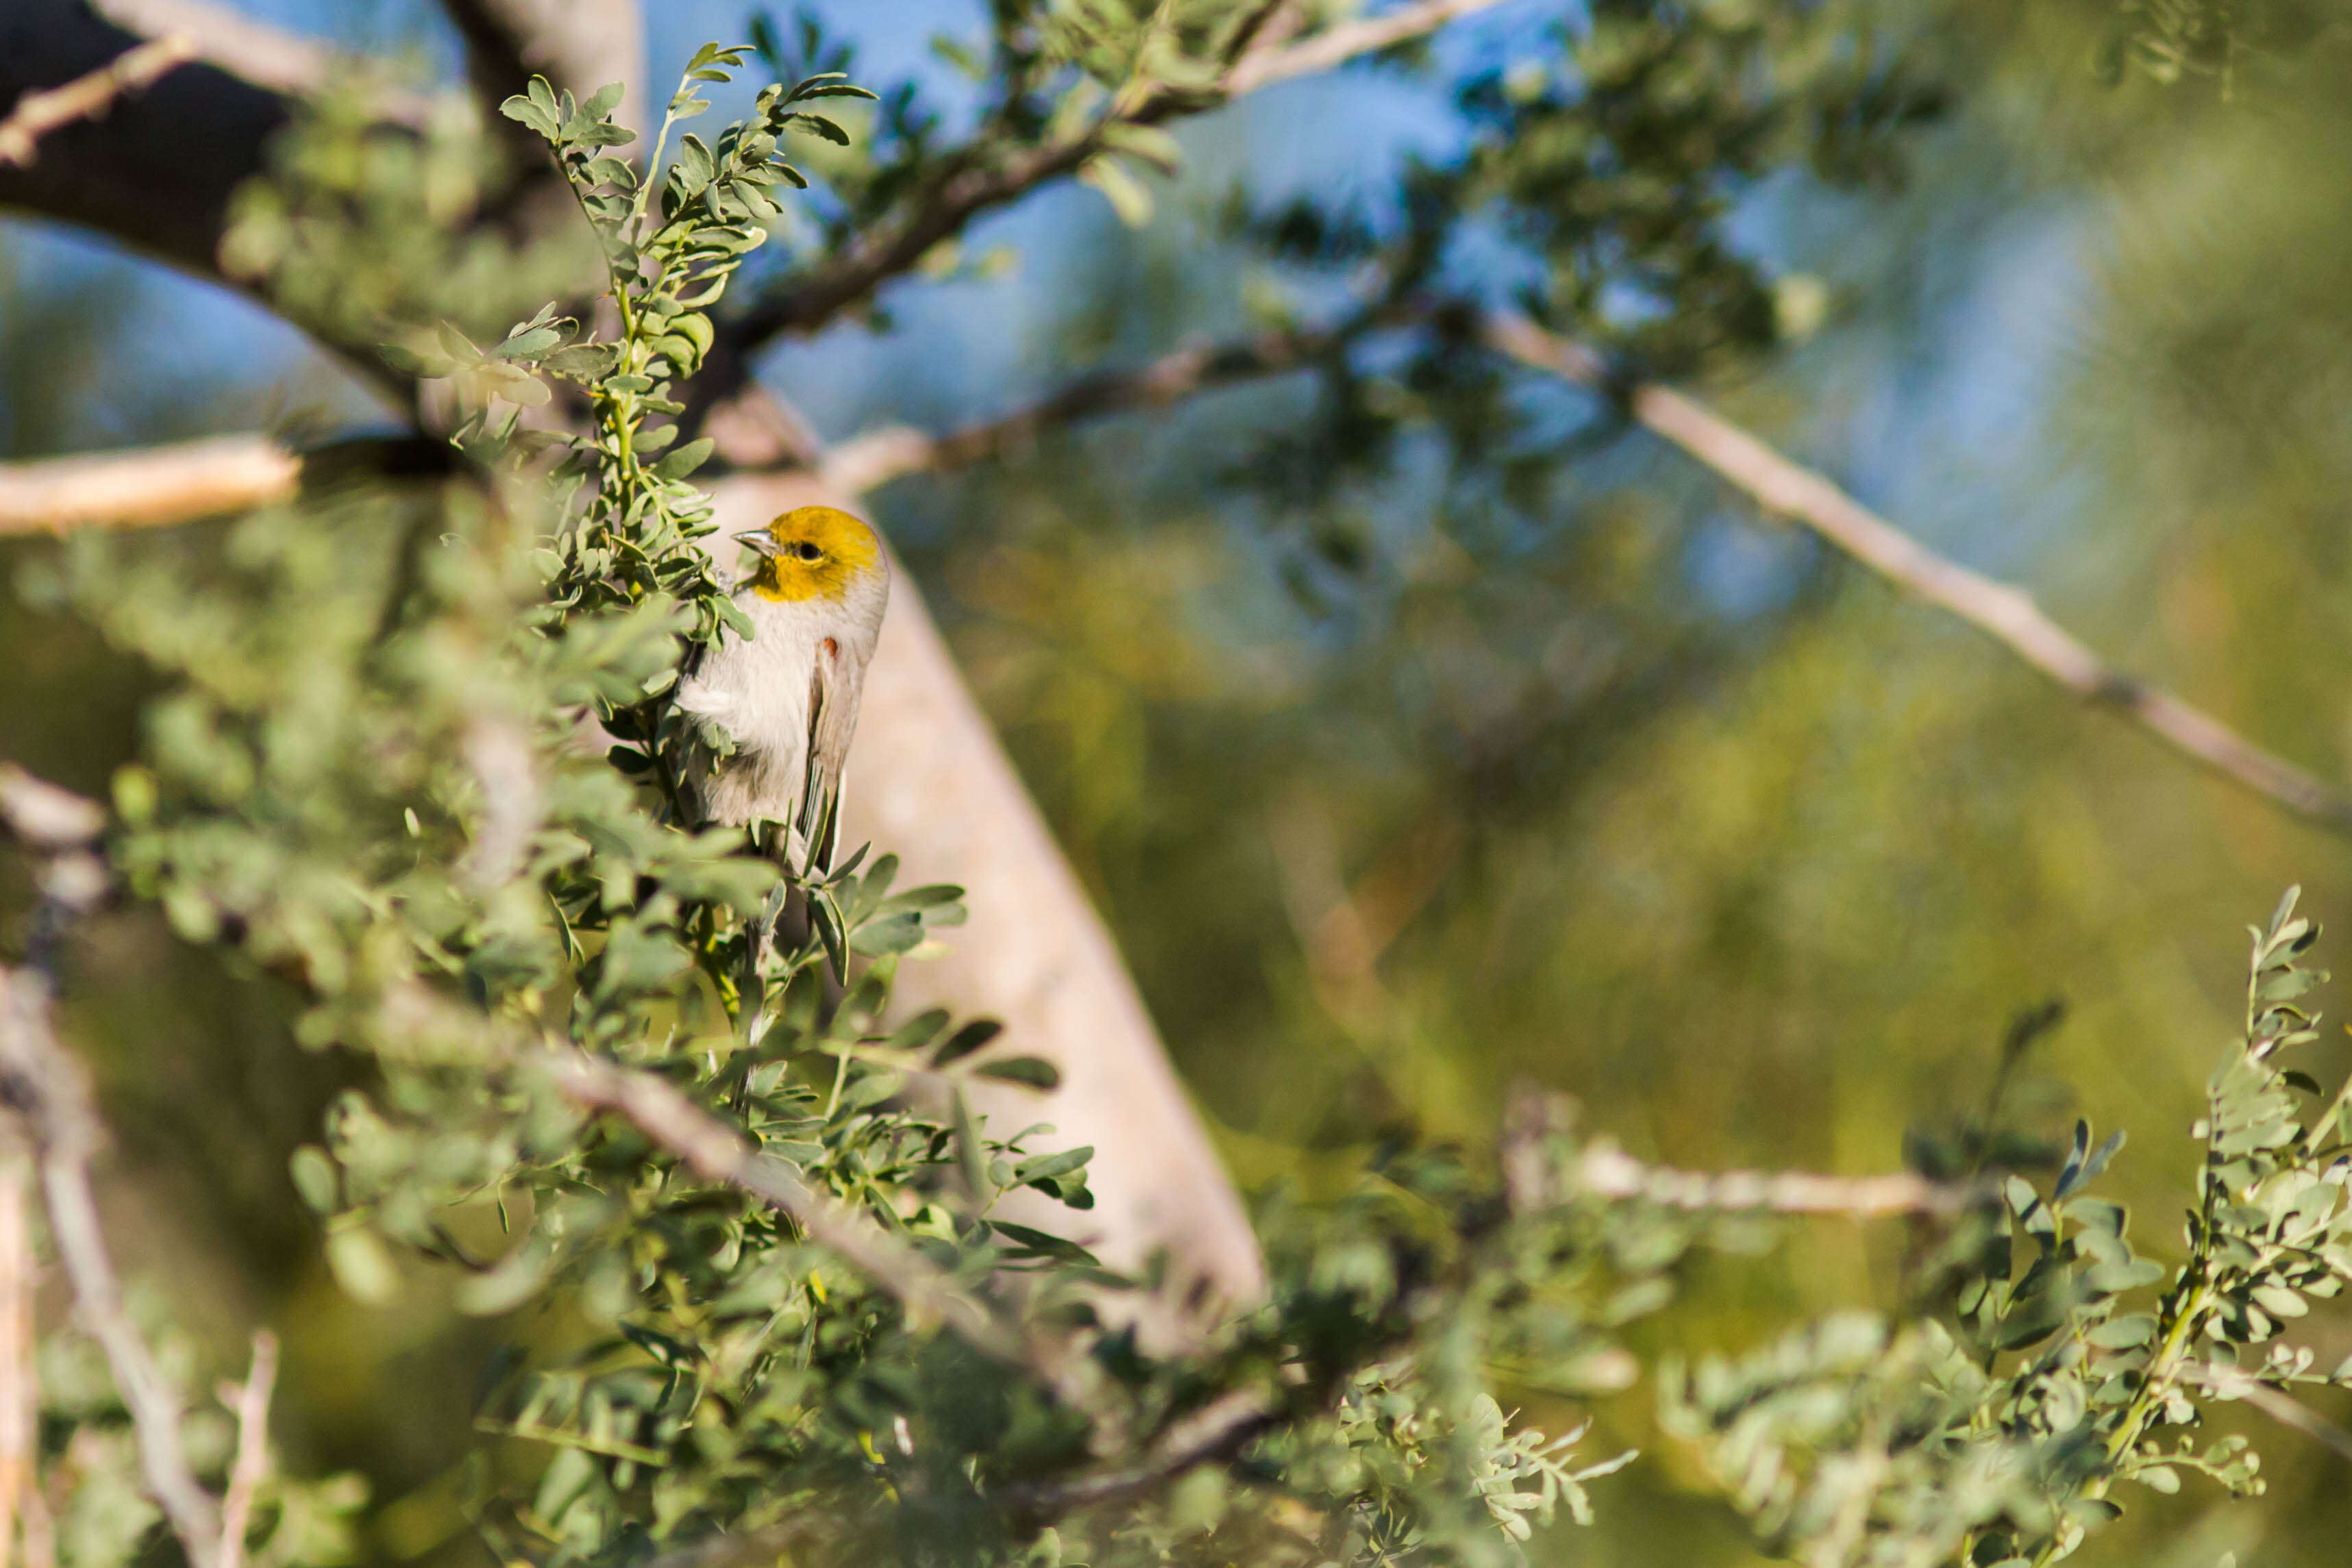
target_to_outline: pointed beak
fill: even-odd
[[[733,538],[764,558],[773,559],[778,555],[780,549],[773,538],[766,528],[761,528],[736,533]]]

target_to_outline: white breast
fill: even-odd
[[[747,642],[730,632],[681,687],[677,699],[679,708],[716,725],[732,737],[738,750],[704,786],[712,821],[736,826],[760,816],[792,821],[805,777],[811,679],[822,631],[807,602],[782,604],[747,592],[737,600],[753,623],[755,636]]]

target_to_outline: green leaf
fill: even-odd
[[[315,1145],[305,1145],[298,1148],[290,1157],[289,1169],[293,1183],[305,1206],[321,1216],[334,1213],[340,1206],[338,1175],[332,1160],[324,1150]]]
[[[505,117],[521,123],[550,141],[554,141],[558,135],[558,122],[551,109],[526,96],[509,96],[500,104],[500,113]]]
[[[787,122],[799,125],[821,139],[840,146],[848,147],[853,141],[848,132],[833,120],[824,116],[808,112],[796,112],[786,117]]]
[[[663,458],[655,467],[654,472],[656,477],[666,480],[680,480],[692,474],[705,463],[715,449],[715,438],[702,437],[681,447]]]
[[[1049,1092],[1058,1087],[1061,1081],[1059,1070],[1048,1061],[1034,1057],[1015,1057],[986,1063],[976,1070],[978,1075],[1019,1084],[1044,1092]]]
[[[981,1050],[1003,1033],[1003,1025],[995,1019],[981,1019],[967,1024],[954,1033],[933,1055],[930,1064],[935,1068],[943,1068]]]
[[[2089,1330],[2084,1336],[2088,1343],[2100,1348],[2116,1350],[2131,1349],[2148,1343],[2152,1339],[2158,1325],[2157,1318],[2145,1314],[2136,1314],[2110,1320]]]
[[[1062,1261],[1092,1265],[1097,1261],[1095,1256],[1082,1246],[1047,1232],[992,1217],[988,1222],[990,1228],[1018,1243],[1027,1249]]]

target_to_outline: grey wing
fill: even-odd
[[[808,846],[809,869],[820,873],[829,870],[838,841],[840,799],[845,765],[856,721],[863,672],[842,656],[835,639],[821,640],[813,667],[809,710],[809,741],[797,829],[802,841]]]

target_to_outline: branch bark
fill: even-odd
[[[0,534],[62,533],[84,527],[162,527],[281,502],[297,494],[302,461],[294,451],[265,436],[231,436],[118,453],[0,465]]]
[[[268,1470],[268,1418],[278,1363],[277,1337],[264,1329],[253,1334],[249,1374],[244,1385],[224,1386],[221,1398],[236,1413],[237,1440],[227,1490],[223,1502],[218,1568],[240,1568],[255,1501]]]
[[[89,1167],[100,1134],[83,1068],[55,1039],[46,980],[29,970],[0,970],[0,1084],[35,1149],[52,1240],[72,1288],[82,1325],[99,1343],[133,1424],[142,1472],[193,1568],[218,1568],[221,1516],[215,1501],[198,1481],[180,1437],[180,1404],[126,1311],[98,1211]]]
[[[901,425],[877,431],[835,445],[824,455],[820,472],[824,484],[850,494],[864,494],[911,473],[950,471],[1018,454],[1034,445],[1041,434],[1084,420],[1172,403],[1202,391],[1285,372],[1313,361],[1346,342],[1355,327],[1268,331],[1225,343],[1188,345],[1133,371],[1097,372],[1017,413],[936,437]]]
[[[1643,1201],[1691,1212],[1766,1212],[1792,1215],[1867,1218],[1958,1212],[1984,1201],[1990,1189],[1977,1186],[1937,1183],[1906,1172],[1863,1177],[1841,1177],[1798,1172],[1693,1172],[1645,1165],[1609,1143],[1593,1143],[1581,1151],[1570,1178],[1576,1190],[1606,1198]]]
[[[643,130],[646,66],[643,24],[636,0],[443,0],[443,7],[467,47],[469,73],[488,108],[524,89],[532,75],[543,76],[554,86],[583,98],[609,81],[623,81],[628,91],[615,118]]]
[[[1960,619],[1993,639],[2020,660],[2085,703],[2115,712],[2176,751],[2324,829],[2352,836],[2352,797],[2255,744],[2199,708],[2110,664],[2042,612],[2023,591],[1939,556],[1866,507],[1825,477],[1797,465],[1749,433],[1671,388],[1644,382],[1625,395],[1636,421],[1689,454],[1771,514],[1791,519],[1902,591]],[[1481,335],[1489,345],[1514,360],[1591,387],[1610,387],[1608,367],[1593,349],[1546,332],[1524,317],[1494,313],[1482,319]]]
[[[182,35],[170,35],[139,45],[99,69],[55,89],[24,94],[0,125],[0,162],[22,167],[35,161],[40,138],[73,122],[102,116],[118,99],[135,93],[196,55],[194,44]]]
[[[198,30],[190,21],[214,26],[211,8],[140,0],[135,7],[116,0],[123,11],[170,14],[163,31],[188,37],[204,48],[205,60],[178,68],[100,121],[80,120],[55,131],[39,160],[25,167],[0,166],[0,204],[95,229],[139,251],[202,276],[217,277],[216,247],[233,191],[263,165],[265,145],[290,119],[289,100],[257,78],[265,64],[292,65],[267,49],[254,49],[255,65],[232,71],[217,63],[219,33]],[[98,14],[81,0],[10,0],[0,13],[0,102],[19,103],[26,95],[100,72],[144,41],[142,35]],[[303,54],[300,68],[324,68]]]
[[[737,1131],[703,1112],[664,1080],[567,1050],[555,1057],[551,1068],[563,1092],[582,1106],[617,1113],[703,1178],[739,1188],[792,1218],[810,1240],[838,1255],[900,1302],[912,1316],[939,1322],[974,1349],[1034,1375],[1077,1409],[1092,1407],[1096,1377],[1083,1345],[1011,1322],[961,1289],[951,1276],[854,1207],[808,1186],[780,1163],[766,1157]]]
[[[30,1218],[30,1170],[20,1149],[0,1150],[0,1568],[10,1568],[17,1531],[16,1522],[25,1500],[37,1489],[37,1392],[33,1326],[35,1281]]]

